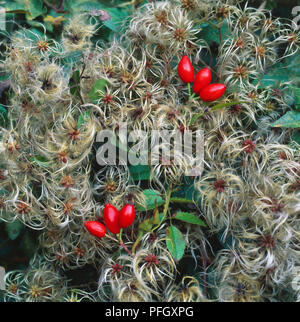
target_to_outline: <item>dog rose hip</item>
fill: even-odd
[[[103,213],[104,217],[105,224],[109,231],[113,233],[114,234],[118,234],[120,233],[119,218],[119,212],[115,207],[108,203],[108,204],[105,205]]]
[[[126,204],[121,210],[119,216],[119,224],[121,228],[125,228],[129,226],[133,223],[135,216],[135,210],[134,206],[130,204]]]
[[[181,79],[184,83],[192,83],[194,79],[194,69],[191,62],[188,57],[187,55],[183,56],[179,63],[177,68],[178,74]]]
[[[196,95],[197,94],[203,89],[210,84],[210,83],[212,79],[212,75],[210,69],[206,68],[200,70],[196,75],[193,86],[193,91]]]
[[[223,84],[219,84],[215,83],[217,84],[210,84],[200,91],[200,97],[203,101],[208,102],[214,101],[218,99],[222,96],[223,96],[226,90],[226,86]]]
[[[101,238],[105,236],[106,232],[106,228],[103,224],[98,222],[99,221],[86,221],[85,224],[84,224],[88,231],[94,236]]]

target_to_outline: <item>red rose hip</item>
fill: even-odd
[[[212,79],[212,75],[210,70],[209,68],[205,68],[198,71],[198,73],[196,75],[193,86],[193,91],[196,95],[197,94],[204,88],[209,85]]]
[[[86,221],[85,224],[84,224],[88,231],[94,236],[101,238],[105,236],[106,232],[106,228],[103,224],[98,222],[99,221]]]
[[[216,84],[211,84],[207,86],[200,91],[200,97],[203,101],[208,102],[214,101],[218,99],[223,96],[226,90],[226,86],[224,84],[220,84],[214,83]]]
[[[129,226],[133,223],[135,216],[135,211],[134,206],[130,204],[126,204],[121,210],[120,212],[119,219],[119,224],[121,228],[125,228]]]
[[[177,67],[178,74],[181,79],[184,83],[192,83],[194,79],[194,69],[191,62],[188,57],[187,55],[183,56],[179,63]]]
[[[119,218],[119,212],[115,207],[108,203],[108,204],[105,205],[103,212],[105,224],[107,226],[108,230],[114,234],[116,234],[120,233]]]

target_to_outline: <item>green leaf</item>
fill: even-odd
[[[194,204],[194,201],[193,200],[179,197],[171,197],[170,200],[171,203],[183,203],[190,204]]]
[[[288,112],[284,115],[278,120],[271,124],[272,127],[293,128],[300,128],[300,112],[293,111],[289,111],[291,112]]]
[[[151,218],[149,218],[140,223],[138,228],[139,228],[140,231],[148,232],[152,231],[153,227],[159,225],[166,219],[163,213],[159,213],[157,209],[157,212],[155,209],[154,214]]]
[[[80,128],[86,121],[90,116],[91,115],[91,111],[89,110],[87,110],[87,111],[81,114],[78,119],[77,125],[77,129],[81,129]]]
[[[273,65],[271,69],[263,76],[259,82],[260,87],[265,88],[269,86],[274,86],[276,83],[285,82],[289,81],[289,77],[287,73],[287,71],[285,67],[282,63],[278,63],[274,65]],[[258,80],[254,80],[254,81],[255,86],[258,82]]]
[[[201,112],[199,113],[194,115],[191,120],[189,125],[191,126],[192,125],[196,122],[196,120],[205,114],[206,113]]]
[[[85,1],[79,0],[75,0],[77,1],[68,1],[70,2],[70,6],[69,9],[75,11],[76,13],[79,12],[88,12],[94,10],[103,10],[107,7],[106,6],[94,0]]]
[[[24,226],[19,220],[15,220],[14,222],[10,223],[6,223],[5,225],[5,229],[8,235],[8,236],[11,240],[15,240],[19,235]]]
[[[292,134],[291,140],[297,142],[300,146],[300,130],[296,130],[295,132],[294,130],[293,136]]]
[[[80,91],[80,71],[78,70],[76,70],[72,75],[69,82],[70,92],[73,95],[77,94],[77,96],[79,95]]]
[[[184,254],[186,244],[185,243],[184,237],[182,234],[175,226],[171,225],[168,229],[167,231],[166,238],[166,243],[167,247],[171,254],[176,260],[180,260]]]
[[[150,178],[151,170],[150,166],[148,165],[142,165],[138,164],[140,165],[130,166],[129,167],[130,175],[134,181],[147,180]]]
[[[26,230],[23,236],[22,241],[22,250],[26,256],[26,257],[31,258],[34,254],[37,248],[37,246],[34,242],[28,230]]]
[[[23,34],[26,39],[28,38],[34,42],[38,42],[39,40],[44,38],[44,35],[39,29],[35,28],[27,28],[29,29],[25,29]],[[39,23],[38,23],[40,27],[43,24]]]
[[[156,211],[155,212],[152,219],[154,225],[160,225],[166,218],[166,217],[163,213],[159,213],[158,210]]]
[[[37,0],[23,0],[24,4],[25,9],[27,9],[30,13],[27,17],[28,20],[32,20],[41,15],[46,11],[44,10],[43,9],[43,1]]]
[[[223,108],[232,106],[244,103],[246,103],[247,102],[239,101],[232,101],[234,102],[222,103],[212,106],[211,111],[215,111]],[[203,112],[198,113],[193,116],[190,122],[190,125],[193,125],[197,119],[204,115],[204,114],[208,114],[210,111],[203,113]]]
[[[6,12],[9,13],[21,13],[26,14],[26,18],[29,20],[32,20],[41,15],[45,12],[46,8],[43,9],[43,1],[39,0],[15,0],[17,1],[9,2],[11,1],[6,1],[5,8]]]
[[[13,13],[20,14],[30,14],[30,12],[26,10],[22,9],[12,9],[12,7],[8,7],[10,8],[6,9],[6,13],[9,14],[15,14]]]
[[[213,111],[215,111],[226,107],[230,107],[236,105],[244,103],[248,103],[247,102],[241,101],[232,101],[234,102],[222,103],[218,104],[213,106],[211,109]]]
[[[290,88],[293,92],[295,101],[294,102],[296,109],[299,110],[300,108],[300,88],[296,87],[292,87],[292,85]]]
[[[183,221],[191,224],[195,224],[200,225],[204,227],[206,227],[206,224],[194,214],[193,213],[181,212],[177,212],[175,216],[171,218]]]
[[[51,162],[49,161],[45,158],[41,156],[33,156],[29,158],[29,159],[32,163],[40,166],[45,167],[49,166]]]
[[[165,202],[160,195],[159,191],[154,190],[150,189],[146,189],[142,192],[145,196],[145,207],[140,206],[136,206],[139,211],[144,211],[148,210],[155,209],[156,205],[158,207],[164,204]]]
[[[153,224],[153,218],[148,218],[150,219],[147,219],[143,221],[139,224],[138,229],[146,232],[150,232],[152,230]]]
[[[53,32],[53,27],[52,23],[48,22],[44,22],[44,24],[48,32]]]
[[[292,55],[284,60],[284,62],[279,62],[273,65],[262,78],[259,82],[259,85],[261,88],[265,88],[269,86],[280,86],[281,83],[285,82],[289,82],[293,79],[293,84],[299,87],[300,85],[300,55]],[[256,79],[253,84],[257,84],[258,82]]]
[[[203,24],[200,26],[204,28],[199,32],[199,37],[204,40],[210,45],[214,42],[216,42],[218,45],[220,42],[220,37],[218,28],[217,21],[213,20],[212,22],[210,21],[208,21],[208,26],[205,25],[207,24]],[[223,22],[220,28],[223,42],[227,35],[227,32],[228,28],[226,23],[224,22]]]
[[[6,13],[15,13],[30,14],[30,12],[27,7],[26,9],[24,1],[20,0],[18,1],[6,1],[5,5],[5,9]]]
[[[277,7],[277,3],[276,0],[267,0],[266,7],[266,9],[271,10],[275,9]]]
[[[107,84],[107,82],[105,79],[101,78],[99,79],[98,79],[92,88],[89,92],[89,96],[92,101],[96,101],[103,96],[106,92],[105,88]]]
[[[0,126],[5,127],[7,125],[8,121],[8,113],[6,109],[7,108],[4,108],[1,104],[0,106]]]
[[[106,8],[105,10],[108,12],[111,17],[111,20],[107,20],[103,22],[104,25],[111,30],[117,33],[122,31],[122,27],[124,23],[129,16],[130,14],[127,10],[123,9],[115,8]]]

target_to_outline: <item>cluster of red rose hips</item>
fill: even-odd
[[[194,94],[198,94],[202,100],[206,102],[210,102],[214,101],[223,96],[226,90],[226,86],[223,84],[215,83],[211,84],[212,77],[210,69],[206,68],[199,70],[194,78],[194,69],[192,64],[188,57],[189,56],[184,55],[180,61],[177,68],[178,74],[182,81],[190,86],[190,82],[191,84],[194,80],[193,89]]]
[[[119,234],[121,229],[129,227],[133,223],[135,216],[135,210],[134,206],[130,204],[126,204],[119,212],[115,207],[108,203],[105,205],[103,213],[105,225],[97,221],[89,221],[85,222],[85,226],[90,233],[95,236],[101,238],[105,236],[106,232],[106,226],[108,230],[114,234]]]

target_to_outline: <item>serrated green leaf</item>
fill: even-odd
[[[171,225],[168,229],[167,231],[166,238],[166,243],[167,247],[171,254],[174,259],[179,260],[181,259],[184,254],[186,243],[185,245],[185,240],[183,235],[182,234],[175,226]]]
[[[158,207],[164,204],[165,202],[160,195],[159,191],[154,190],[150,189],[145,189],[143,192],[143,193],[145,197],[145,207],[140,206],[136,206],[139,211],[144,211],[148,210],[155,209],[156,205]]]
[[[193,224],[200,225],[204,227],[206,227],[206,224],[193,213],[191,213],[183,212],[179,211],[171,218],[183,221],[187,223]]]
[[[15,220],[14,222],[10,223],[6,223],[5,225],[5,229],[8,235],[8,236],[11,240],[15,240],[19,235],[24,226],[19,220]]]
[[[106,92],[105,88],[107,84],[107,82],[105,79],[101,78],[99,79],[98,79],[92,88],[89,92],[89,96],[92,101],[96,101],[103,96]]]
[[[152,217],[145,220],[140,223],[138,229],[139,227],[139,230],[144,232],[148,232],[152,231],[153,227],[159,225],[166,219],[163,213],[159,213],[158,211],[155,211],[155,213]]]
[[[146,232],[150,232],[151,231],[153,226],[153,222],[152,218],[148,218],[150,219],[147,219],[141,222],[138,227],[140,231],[141,230]]]
[[[294,111],[289,111],[278,120],[271,124],[272,127],[293,128],[300,128],[300,112]]]

